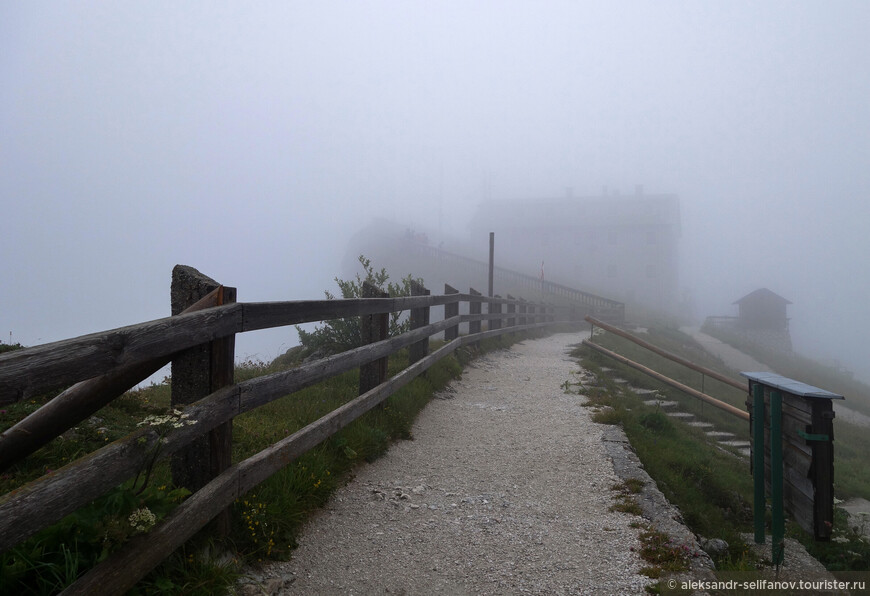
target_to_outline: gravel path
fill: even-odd
[[[601,440],[603,427],[592,422],[578,395],[565,394],[560,385],[580,368],[567,354],[570,345],[581,340],[580,334],[560,334],[529,341],[477,358],[456,381],[421,413],[413,430],[414,440],[396,443],[384,457],[359,469],[354,479],[335,493],[326,508],[307,525],[290,561],[269,566],[260,579],[285,594],[642,594],[649,580],[638,571],[645,564],[637,554],[639,531],[628,526],[636,517],[608,510],[616,494],[609,488],[619,481]]]

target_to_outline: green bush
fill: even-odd
[[[361,326],[358,316],[326,321],[312,332],[308,332],[296,325],[300,342],[310,353],[319,352],[325,355],[334,354],[363,345]],[[382,292],[387,292],[390,297],[402,297],[411,296],[411,282],[423,284],[423,280],[409,275],[401,279],[399,283],[388,283],[389,276],[384,268],[376,272],[368,259],[361,254],[358,259],[363,268],[365,275],[357,274],[354,280],[342,280],[335,277],[343,299],[362,298],[364,283],[370,284]],[[407,318],[403,319],[401,312],[395,312],[390,315],[389,336],[398,335],[408,330],[410,324]],[[331,300],[337,298],[331,292],[325,291],[326,298]]]

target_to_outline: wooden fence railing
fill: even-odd
[[[560,297],[571,301],[590,314],[612,323],[621,324],[625,322],[625,304],[611,299],[502,267],[496,266],[493,269],[494,276],[504,284],[534,292],[539,292],[549,297]],[[483,276],[488,274],[488,263],[452,253],[439,248],[418,242],[403,240],[403,248],[441,263],[451,270],[458,269],[470,270],[475,276]]]
[[[463,294],[446,285],[444,295],[428,295],[426,288],[416,287],[412,297],[221,304],[223,292],[235,289],[218,287],[182,314],[0,355],[0,404],[77,383],[26,419],[0,434],[0,469],[9,466],[138,383],[162,365],[194,347],[232,338],[239,333],[303,323],[351,317],[365,318],[410,309],[412,330],[392,338],[369,334],[371,343],[284,371],[220,387],[182,408],[187,420],[196,422],[161,433],[148,426],[0,497],[0,552],[7,550],[139,473],[157,453],[160,460],[179,453],[195,440],[232,421],[234,417],[340,373],[384,359],[404,347],[412,348],[411,364],[391,379],[380,373],[372,387],[362,389],[360,396],[248,459],[220,470],[150,532],[136,537],[65,590],[66,594],[123,593],[243,494],[382,401],[445,356],[461,346],[504,334],[573,323],[571,309],[520,299],[482,296],[473,289]],[[429,337],[442,333],[447,344],[429,354]],[[444,306],[443,320],[429,324],[429,309]],[[459,336],[459,323],[468,322],[472,333]],[[461,301],[469,304],[469,315],[458,314]]]

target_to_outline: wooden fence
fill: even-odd
[[[576,305],[577,309],[615,324],[623,324],[625,320],[625,304],[611,299],[502,267],[494,266],[493,271],[494,277],[505,285],[544,295],[548,298],[563,298]],[[489,266],[486,262],[458,255],[430,245],[418,242],[402,240],[402,249],[438,263],[450,271],[460,270],[469,272],[474,278],[488,275]]]
[[[178,315],[0,355],[0,402],[20,399],[77,383],[26,419],[0,435],[0,470],[73,426],[173,359],[173,385],[181,372],[176,365],[209,367],[208,371],[192,371],[212,379],[207,394],[182,408],[187,420],[197,422],[161,433],[147,426],[0,498],[0,552],[7,550],[132,477],[149,465],[155,453],[162,459],[177,455],[203,436],[212,436],[212,459],[225,463],[210,467],[210,478],[149,533],[135,537],[65,590],[67,594],[123,593],[177,548],[249,490],[381,402],[456,348],[504,334],[557,326],[572,322],[572,309],[512,298],[486,297],[472,289],[463,294],[446,285],[444,295],[430,295],[427,289],[417,286],[412,297],[244,303],[234,302],[235,289],[218,286]],[[390,338],[375,330],[365,334],[371,343],[284,371],[237,383],[214,366],[232,366],[234,334],[303,323],[353,317],[369,322],[388,313],[411,310],[411,331]],[[213,434],[241,414],[348,370],[375,366],[376,380],[360,396],[244,461],[229,466],[228,441]],[[411,347],[411,364],[392,378],[384,378],[386,367],[375,365],[402,348]],[[201,347],[216,357],[184,360],[183,355]],[[442,333],[447,343],[429,354],[429,337]],[[443,320],[429,324],[430,308],[444,307]],[[458,324],[468,322],[471,333],[460,336]],[[469,315],[459,315],[459,303],[468,303]]]

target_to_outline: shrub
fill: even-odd
[[[296,325],[300,343],[310,352],[319,352],[325,355],[334,354],[363,345],[360,321],[356,316],[326,321],[312,332],[308,332]],[[411,283],[415,281],[422,285],[423,279],[414,279],[410,274],[396,283],[388,283],[389,276],[384,268],[376,272],[370,262],[363,254],[358,259],[365,273],[364,277],[358,273],[355,279],[349,280],[334,279],[339,287],[342,299],[363,298],[363,285],[368,282],[382,292],[387,292],[390,297],[403,297],[411,295]],[[410,323],[399,311],[390,314],[389,336],[398,335],[408,330]],[[331,292],[325,291],[326,298],[331,300],[337,298]]]

